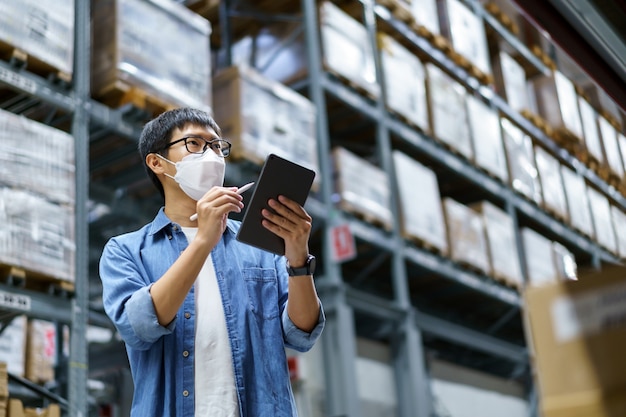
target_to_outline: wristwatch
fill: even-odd
[[[289,276],[298,276],[313,275],[315,271],[316,265],[316,259],[314,255],[308,254],[307,258],[304,266],[296,268],[294,268],[289,265],[289,261],[287,261],[287,269]]]

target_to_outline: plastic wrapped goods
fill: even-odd
[[[585,147],[590,157],[594,159],[597,163],[602,164],[606,163],[603,151],[601,138],[599,134],[598,121],[598,116],[596,111],[587,100],[579,96],[578,99],[579,108],[584,136]]]
[[[73,73],[75,18],[75,0],[0,0],[0,43],[5,43],[21,50],[57,70],[70,75]]]
[[[426,132],[429,131],[425,80],[426,76],[423,64],[417,57],[389,35],[379,33],[378,39],[386,89],[387,106],[393,111],[399,114]]]
[[[75,191],[75,165],[74,138],[65,132],[50,127],[15,114],[0,110],[0,185],[27,190],[37,193],[49,200],[61,203],[73,203]]]
[[[485,233],[484,223],[481,215],[471,208],[464,205],[450,198],[444,198],[443,201],[450,252],[450,257],[454,260],[463,264],[470,265],[484,273],[489,273],[489,264],[487,244]]]
[[[72,206],[56,204],[48,201],[37,195],[22,191],[5,188],[0,188],[0,224],[4,225],[0,232],[0,263],[10,264],[34,272],[62,280],[74,282],[75,255],[74,212]]]
[[[213,95],[219,106],[214,107],[215,117],[219,122],[224,136],[233,143],[233,157],[237,158],[241,157],[261,164],[271,152],[309,168],[319,173],[315,124],[316,110],[312,102],[300,94],[278,82],[267,78],[250,68],[242,67],[231,67],[216,74],[213,81]],[[321,176],[316,175],[316,183]]]
[[[554,128],[559,129],[565,129],[576,137],[582,140],[583,136],[583,131],[577,103],[577,95],[574,84],[559,71],[555,71],[551,74],[546,76],[539,76],[534,80],[535,90],[535,94],[540,115]]]
[[[510,179],[512,188],[539,204],[542,202],[541,193],[541,185],[536,167],[532,142],[531,138],[515,125],[506,118],[502,118],[501,123],[504,143],[507,155]]]
[[[381,224],[386,229],[391,229],[392,220],[390,202],[391,195],[389,179],[385,171],[351,152],[343,148],[335,148],[332,153],[335,170],[335,188],[338,194],[339,206],[345,210],[361,216],[366,220]]]
[[[587,188],[591,212],[593,220],[596,240],[601,246],[616,254],[618,250],[615,233],[611,216],[611,211],[609,202],[606,196],[592,187]]]
[[[621,258],[626,259],[626,233],[620,232],[626,230],[626,213],[616,206],[611,205],[611,209],[612,221],[613,227],[616,232],[616,241],[618,249],[618,256]]]
[[[561,176],[560,162],[542,147],[535,146],[535,159],[538,173],[541,183],[543,202],[544,207],[551,213],[555,214],[560,218],[566,220],[569,218],[567,207],[567,201]]]
[[[564,246],[557,242],[552,242],[552,253],[557,274],[558,279],[562,281],[565,280],[577,280],[577,265],[574,254]]]
[[[523,228],[521,232],[524,248],[527,271],[529,280],[528,285],[535,286],[540,286],[558,281],[558,274],[556,270],[556,266],[553,259],[552,246],[552,241],[542,235],[531,229]]]
[[[467,95],[467,107],[468,117],[474,152],[474,160],[476,164],[491,174],[506,183],[509,179],[508,169],[501,131],[499,117],[497,111],[491,108],[479,99],[473,96]]]
[[[92,90],[96,96],[105,94],[122,82],[128,87],[136,87],[169,103],[208,109],[211,103],[211,66],[209,37],[212,30],[208,21],[180,4],[166,0],[92,0],[93,29]]]
[[[445,223],[437,178],[434,172],[402,152],[394,151],[393,156],[396,177],[398,186],[400,214],[403,234],[410,239],[416,239],[438,249],[441,253],[448,254],[448,248]]]
[[[570,169],[562,165],[561,170],[564,188],[567,200],[571,226],[589,236],[594,237],[594,232],[587,191],[587,186],[583,177],[579,175]]]
[[[599,129],[601,136],[604,152],[605,159],[608,167],[614,176],[615,174],[620,180],[624,175],[624,168],[621,157],[621,154],[618,142],[617,131],[614,126],[610,124],[606,118],[599,116],[598,121]]]
[[[498,93],[504,98],[512,109],[518,112],[530,109],[528,85],[526,78],[526,74],[523,66],[508,54],[500,50],[494,61],[494,76]]]

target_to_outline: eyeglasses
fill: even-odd
[[[219,139],[207,140],[200,136],[187,136],[171,142],[166,145],[163,149],[166,149],[180,142],[184,141],[186,149],[190,153],[202,154],[209,148],[217,154],[223,157],[229,156],[231,147],[231,143],[223,139]]]

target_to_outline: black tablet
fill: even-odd
[[[314,171],[270,153],[265,161],[239,230],[235,239],[239,241],[279,255],[285,255],[285,245],[283,239],[263,227],[262,222],[262,208],[271,209],[268,204],[268,200],[277,199],[279,195],[283,195],[303,206],[307,198],[315,176]]]

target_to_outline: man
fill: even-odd
[[[238,242],[235,238],[239,223],[228,218],[228,213],[241,211],[244,205],[236,187],[223,187],[224,159],[230,152],[231,144],[222,139],[220,129],[207,113],[183,107],[164,113],[144,126],[139,143],[139,150],[149,176],[166,201],[152,222],[137,231],[112,238],[104,247],[100,263],[104,307],[125,342],[135,386],[131,416],[229,417],[296,416],[284,346],[300,351],[308,351],[321,334],[325,320],[312,277],[315,261],[307,249],[312,219],[301,206],[283,197],[267,202],[272,210],[262,210],[263,226],[285,240],[286,254],[280,257]]]

